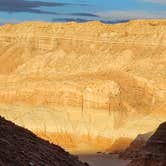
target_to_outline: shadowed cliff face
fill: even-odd
[[[146,144],[148,140],[153,134],[155,132],[150,132],[148,133],[142,134],[137,136],[136,138],[123,153],[120,154],[120,158],[127,159],[132,159],[137,158],[140,154],[140,152],[142,149]]]
[[[166,165],[166,122],[165,122],[161,124],[156,131],[149,139],[145,145],[140,150],[139,148],[139,152],[136,158],[132,160],[129,166],[133,166],[137,165],[140,166],[144,165],[153,166],[162,166]]]
[[[159,124],[165,120],[166,116],[164,112],[166,95],[166,40],[165,36],[166,32],[166,20],[143,20],[141,21],[133,21],[121,24],[107,25],[97,22],[90,22],[81,24],[75,23],[56,23],[26,22],[21,24],[0,26],[0,104],[0,114],[20,125],[24,126],[42,137],[60,145],[72,152],[79,153],[90,153],[100,151],[115,150],[115,147],[123,147],[119,144],[124,144],[124,140],[131,140],[141,133],[145,133],[154,130]]]

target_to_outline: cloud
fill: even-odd
[[[98,17],[98,15],[90,13],[72,13],[68,15],[78,16],[91,17]]]
[[[55,12],[45,11],[38,9],[41,7],[59,7],[68,5],[72,5],[68,3],[51,2],[37,1],[20,0],[0,0],[0,11],[7,12],[26,12],[42,14],[58,14]]]
[[[155,3],[162,4],[166,4],[166,0],[143,0],[146,2]]]
[[[140,11],[120,11],[116,10],[118,11],[105,12],[101,12],[96,14],[101,18],[103,18],[109,20],[124,20],[139,19],[157,19],[166,18],[166,13],[165,11],[157,12]]]

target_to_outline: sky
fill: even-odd
[[[82,22],[90,20],[99,20],[104,22],[108,22],[124,21],[134,19],[159,19],[166,18],[166,0],[0,0],[0,24],[11,23],[15,23],[25,21],[43,21],[56,22],[75,21]]]

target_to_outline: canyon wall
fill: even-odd
[[[54,23],[32,22],[26,22],[18,24],[11,24],[0,26],[0,115],[24,127],[29,129],[43,138],[47,139],[62,146],[67,150],[73,153],[93,153],[99,151],[108,151],[115,150],[115,144],[120,150],[125,141],[126,147],[137,135],[149,132],[155,130],[160,123],[166,120],[165,106],[166,92],[166,20],[138,20],[120,24],[110,25],[103,24],[99,22],[77,23]]]

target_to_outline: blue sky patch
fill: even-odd
[[[106,22],[122,21],[126,20],[135,19],[159,19],[166,18],[166,0],[107,0],[51,0],[0,0],[0,24],[7,23],[12,23],[31,20],[34,21],[36,20],[41,21],[59,21],[57,22],[66,21],[80,21],[82,22],[92,20],[98,20]]]

